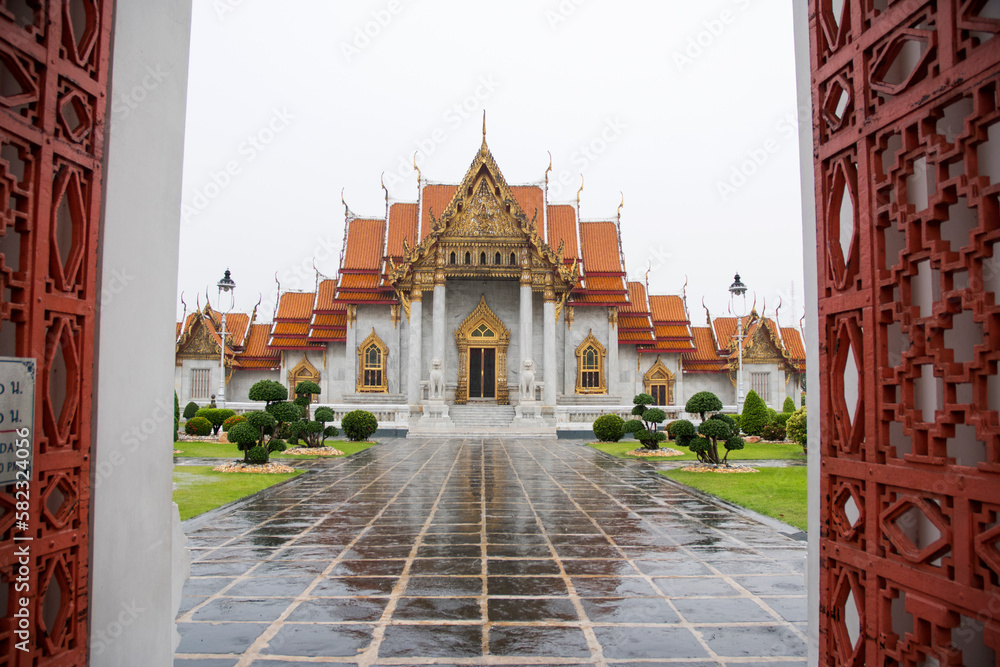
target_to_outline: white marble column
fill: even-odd
[[[345,364],[344,362],[345,376],[344,395],[357,393],[357,346],[356,305],[348,305],[347,320],[345,354]]]
[[[434,285],[432,310],[433,314],[432,337],[432,358],[439,358],[444,364],[445,360],[445,341],[446,289],[445,284],[442,282]]]
[[[522,273],[520,288],[520,362],[518,366],[518,378],[521,378],[524,370],[523,361],[527,359],[533,359],[532,344],[532,296],[531,273],[525,268]],[[519,400],[525,398],[519,396]]]
[[[417,405],[420,401],[420,381],[422,366],[421,356],[422,340],[422,293],[419,286],[415,286],[410,294],[411,301],[408,334],[408,354],[409,366],[407,374],[407,399],[410,405]]]
[[[608,321],[608,339],[606,375],[607,394],[611,395],[620,394],[619,352],[618,331],[618,312],[617,307],[610,307]]]
[[[556,406],[556,388],[557,380],[556,363],[555,302],[546,297],[543,306],[543,376],[544,380],[543,401],[545,406]]]

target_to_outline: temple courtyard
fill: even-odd
[[[793,529],[730,508],[656,475],[652,464],[609,458],[578,441],[534,438],[392,439],[349,458],[305,463],[312,471],[241,502],[185,522],[192,555],[191,576],[184,587],[175,666],[219,667],[330,663],[369,665],[806,665],[806,543],[792,538]]]

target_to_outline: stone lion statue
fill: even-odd
[[[530,359],[523,360],[523,370],[521,374],[520,387],[520,392],[521,400],[534,400],[535,386],[534,362]]]
[[[434,399],[444,398],[444,381],[443,362],[439,357],[432,358],[430,374],[430,397]]]

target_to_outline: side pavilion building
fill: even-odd
[[[225,342],[220,334],[220,314],[206,304],[177,324],[175,385],[181,402],[207,403],[216,390],[223,345],[225,352],[227,406],[242,411],[261,407],[247,400],[248,389],[259,379],[278,380],[292,389],[302,380],[315,381],[323,390],[317,400],[340,414],[360,406],[375,412],[382,426],[411,433],[509,429],[519,432],[588,431],[594,418],[604,412],[628,413],[635,393],[648,392],[673,416],[681,416],[686,399],[700,390],[713,391],[733,410],[738,360],[735,317],[706,318],[705,326],[692,326],[684,295],[650,295],[645,284],[627,280],[620,236],[620,214],[612,219],[580,220],[578,203],[549,203],[546,181],[508,186],[489,149],[484,139],[460,184],[426,181],[418,171],[418,202],[389,201],[383,217],[358,217],[346,207],[345,239],[336,279],[318,275],[315,292],[279,292],[273,323],[257,323],[257,312],[227,314]],[[806,354],[799,331],[753,312],[744,319],[744,391],[753,389],[778,410],[787,395],[798,401]]]

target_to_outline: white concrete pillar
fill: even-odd
[[[543,379],[544,383],[543,400],[545,406],[556,406],[556,385],[557,381],[556,362],[555,307],[554,301],[546,299],[543,305]]]
[[[344,370],[345,368],[345,376],[344,395],[356,393],[357,387],[357,345],[356,306],[349,305],[348,310],[346,334],[345,357]],[[288,376],[283,368],[282,377],[282,381]],[[290,396],[294,387],[290,387],[289,392]]]
[[[415,289],[411,294],[411,299],[408,338],[409,347],[408,351],[409,367],[407,375],[407,399],[410,405],[417,405],[420,401],[421,353],[422,343],[422,294]]]
[[[520,363],[518,365],[518,377],[521,378],[523,371],[523,361],[526,359],[533,359],[532,352],[532,289],[529,275],[527,284],[526,285],[523,276],[520,288]]]
[[[606,375],[607,394],[620,394],[619,351],[618,335],[617,331],[618,325],[618,312],[616,307],[610,307],[608,321],[608,347]]]
[[[433,295],[432,358],[440,358],[443,364],[445,361],[445,342],[446,288],[443,282],[434,286]]]

